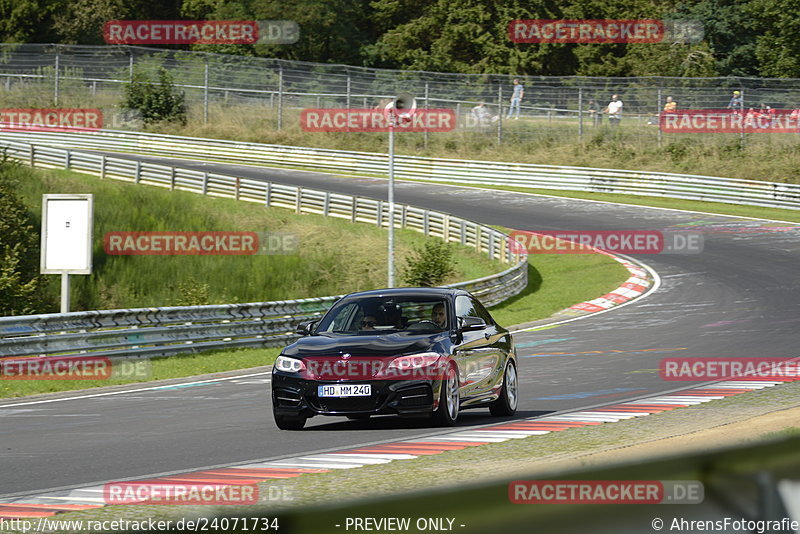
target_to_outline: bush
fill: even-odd
[[[161,68],[158,74],[159,81],[155,84],[140,72],[135,72],[132,81],[125,85],[125,98],[123,103],[125,107],[139,111],[143,121],[147,124],[164,121],[175,121],[185,125],[187,112],[184,94],[175,92],[171,77],[165,69]]]
[[[402,272],[401,276],[404,283],[410,286],[432,287],[440,285],[449,277],[456,273],[452,247],[448,244],[437,240],[427,242],[422,249],[415,248]]]
[[[10,162],[4,152],[0,158],[0,230],[0,316],[31,314],[41,311],[44,301],[42,296],[43,276],[39,274],[39,234],[35,226],[33,218],[15,192],[18,186],[17,180],[13,174],[14,163]]]

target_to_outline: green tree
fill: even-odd
[[[43,277],[39,273],[39,235],[35,228],[33,218],[24,205],[16,196],[17,181],[13,173],[13,164],[4,157],[0,161],[0,243],[0,315],[4,316],[30,314],[40,311],[44,301],[42,295]]]
[[[800,0],[753,0],[748,5],[748,11],[754,22],[754,26],[757,33],[755,51],[755,55],[758,61],[758,74],[767,77],[800,77]]]

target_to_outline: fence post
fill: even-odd
[[[498,145],[502,144],[502,137],[503,131],[502,127],[503,117],[503,106],[502,101],[503,97],[502,84],[501,82],[498,87],[498,110],[497,120],[497,141]]]
[[[346,108],[349,110],[351,107],[351,76],[349,72],[348,73],[347,77],[346,96]]]
[[[208,124],[208,116],[209,94],[209,65],[208,58],[207,54],[204,58],[204,124]]]
[[[279,69],[278,92],[278,112],[277,129],[280,130],[282,129],[283,101],[283,68],[282,64],[279,64]]]
[[[745,148],[745,129],[744,125],[745,123],[744,119],[746,116],[744,112],[745,106],[744,97],[745,99],[745,91],[743,88],[741,91],[741,97],[742,103],[741,103],[739,111],[742,116],[742,125],[740,133],[740,148],[743,149]]]
[[[60,56],[59,49],[57,46],[56,49],[54,71],[54,105],[58,106],[59,94],[59,78],[60,60]]]
[[[583,91],[582,87],[578,87],[578,132],[579,140],[581,140],[583,136]]]
[[[660,118],[660,114],[662,109],[662,89],[659,87],[657,91],[657,117],[659,117],[658,125],[657,140],[658,147],[662,147],[662,140],[663,134],[661,130]]]
[[[133,83],[134,73],[134,59],[133,52],[131,49],[129,52],[129,83]]]
[[[424,108],[426,111],[429,107],[429,82],[425,81],[424,98]],[[428,148],[429,134],[428,129],[424,129],[424,148],[426,149]]]

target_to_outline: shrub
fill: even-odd
[[[406,261],[406,266],[401,273],[401,277],[404,283],[410,286],[432,287],[442,284],[447,278],[455,273],[455,267],[452,248],[449,244],[436,240],[427,242],[422,249],[415,248],[411,255]]]
[[[165,69],[161,68],[158,74],[158,83],[153,82],[140,72],[135,72],[132,81],[125,85],[125,98],[123,103],[125,107],[139,111],[143,121],[147,124],[163,121],[175,121],[186,125],[186,111],[185,94],[176,92],[170,75]]]

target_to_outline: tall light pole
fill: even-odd
[[[395,287],[394,250],[394,216],[395,212],[394,205],[394,142],[395,128],[402,120],[409,120],[416,110],[416,101],[412,96],[406,93],[400,93],[386,107],[384,112],[389,126],[389,153],[388,172],[389,176],[388,197],[388,208],[389,212],[388,225],[388,280],[387,287],[391,288]]]

